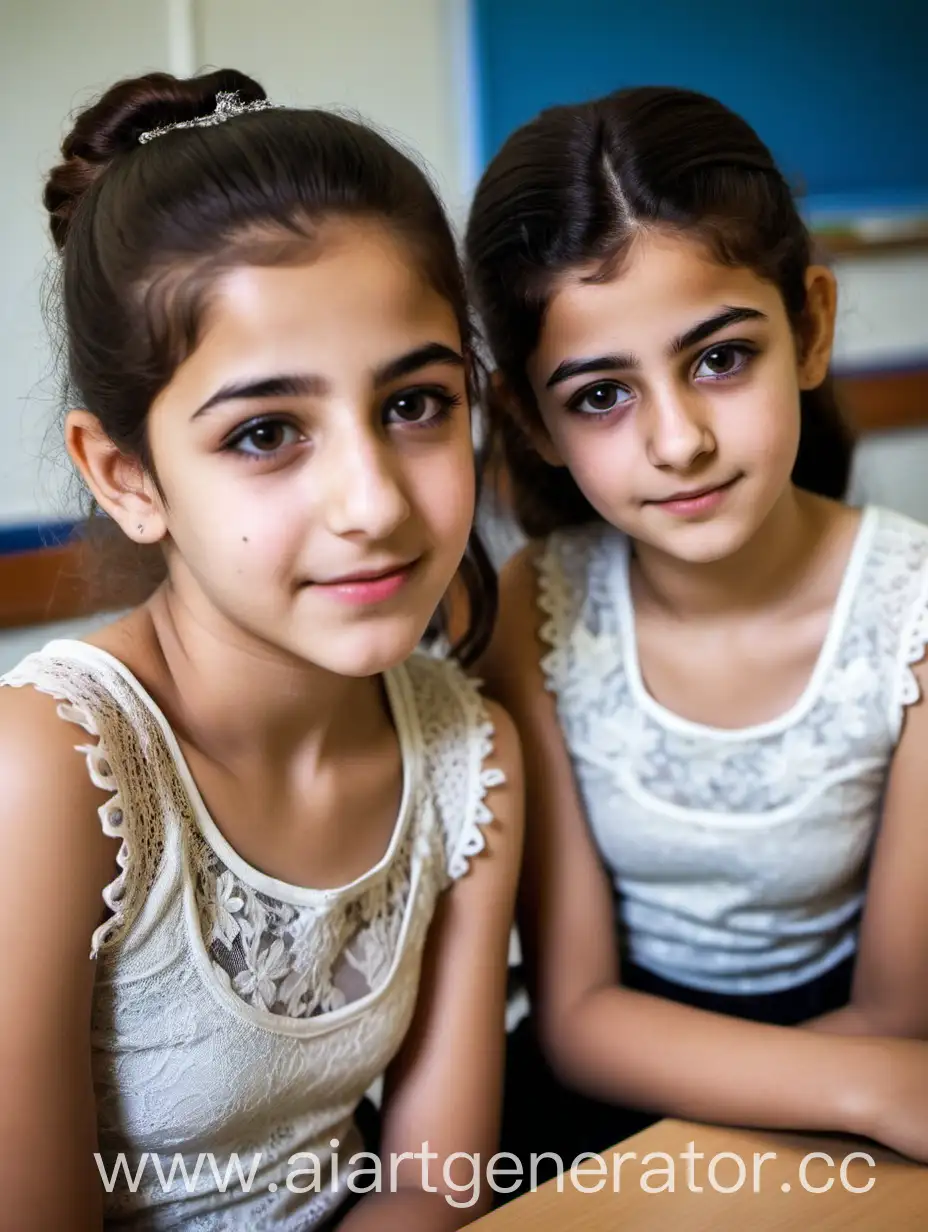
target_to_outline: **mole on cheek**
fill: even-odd
[[[243,536],[242,542],[246,543],[248,542],[248,538],[247,536]]]

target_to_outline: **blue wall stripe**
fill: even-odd
[[[0,525],[0,556],[39,550],[46,547],[58,546],[68,541],[81,523],[77,521],[53,521]]]

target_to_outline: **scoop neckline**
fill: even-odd
[[[418,757],[407,681],[402,665],[383,672],[388,706],[400,746],[403,784],[398,812],[387,847],[378,861],[351,881],[334,887],[309,887],[283,881],[259,870],[243,858],[224,836],[208,810],[171,725],[158,704],[130,669],[112,653],[79,639],[64,638],[46,642],[43,653],[63,646],[85,657],[101,659],[126,682],[156,721],[188,798],[199,831],[216,856],[244,884],[274,900],[298,906],[327,903],[357,892],[391,865],[407,829],[418,766]]]
[[[662,704],[651,694],[643,680],[638,652],[636,621],[630,586],[630,539],[621,535],[619,558],[618,598],[621,651],[627,680],[636,704],[666,728],[687,735],[727,741],[749,740],[777,734],[798,722],[812,707],[819,696],[824,678],[835,657],[843,637],[850,609],[855,598],[876,525],[876,507],[867,505],[862,510],[824,638],[811,673],[802,691],[794,702],[781,714],[759,723],[733,728],[718,727],[685,718]]]

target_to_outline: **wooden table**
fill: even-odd
[[[601,1164],[589,1160],[587,1175],[578,1175],[578,1186],[599,1192],[581,1192],[565,1172],[562,1193],[553,1180],[470,1225],[481,1232],[663,1232],[891,1232],[924,1232],[928,1227],[928,1170],[870,1144],[832,1138],[729,1129],[666,1119],[603,1154]],[[501,1161],[498,1186],[506,1185]]]

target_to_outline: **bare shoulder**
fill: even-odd
[[[78,742],[82,729],[74,724],[64,721],[58,713],[59,702],[29,684],[15,687],[7,686],[0,688],[0,764],[6,784],[18,778],[17,766],[22,758],[30,768],[34,764],[48,764],[49,759],[59,760],[62,750]],[[72,760],[79,761],[72,753]]]
[[[83,784],[89,783],[85,757],[76,747],[94,740],[79,724],[61,717],[58,700],[29,685],[0,688],[0,773],[6,798],[16,794],[17,784],[28,784],[34,792],[46,792],[51,785],[81,794]],[[90,784],[92,791],[98,795],[102,794]]]
[[[103,834],[96,812],[108,796],[91,781],[82,747],[96,739],[77,724],[60,716],[57,701],[29,686],[0,688],[0,830],[0,850],[3,854],[0,879],[19,877],[41,864],[46,883],[51,873],[49,862],[67,868],[71,883],[85,883],[88,910],[94,918],[100,910],[99,890],[113,877],[116,842]]]

